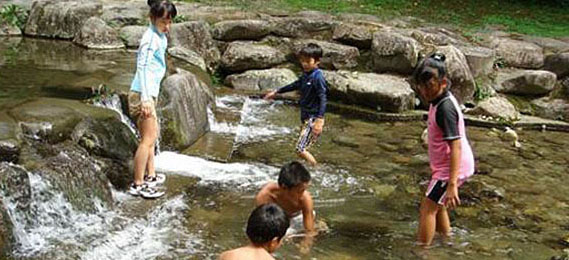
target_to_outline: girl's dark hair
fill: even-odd
[[[421,61],[415,70],[413,76],[415,83],[419,84],[423,84],[428,82],[432,78],[436,76],[440,82],[445,78],[447,73],[446,68],[445,62],[446,58],[444,54],[436,52],[425,59]],[[436,75],[432,72],[437,72]]]
[[[150,7],[150,15],[153,19],[160,18],[166,16],[171,19],[175,18],[177,14],[177,10],[174,4],[168,1],[162,0],[148,0],[147,3]]]
[[[272,240],[276,237],[280,241],[284,236],[290,224],[290,220],[282,208],[277,205],[272,203],[269,203],[258,206],[251,214],[248,220],[246,231],[246,233],[251,242],[257,246],[262,245]]]
[[[278,178],[278,185],[285,188],[292,188],[302,183],[308,182],[311,180],[311,176],[307,169],[300,163],[295,161],[283,165],[281,169]]]

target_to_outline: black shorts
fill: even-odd
[[[435,179],[431,179],[428,186],[427,190],[425,194],[427,198],[438,204],[443,205],[446,199],[446,196],[448,181],[444,180]],[[459,188],[466,180],[467,179],[459,179],[458,183]]]

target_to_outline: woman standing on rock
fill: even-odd
[[[129,194],[136,196],[141,196],[145,198],[157,198],[163,196],[164,192],[157,191],[154,187],[158,184],[162,184],[165,180],[165,175],[155,173],[154,162],[154,149],[159,129],[155,106],[159,91],[160,83],[166,72],[166,59],[165,54],[167,46],[167,39],[166,35],[169,31],[172,20],[178,14],[175,5],[167,1],[149,0],[151,25],[144,34],[141,40],[137,55],[137,70],[131,86],[131,90],[128,97],[129,103],[129,113],[136,123],[141,135],[141,139],[134,158],[134,180],[130,187]]]

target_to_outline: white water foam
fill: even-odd
[[[125,227],[117,231],[109,233],[91,244],[92,248],[80,256],[83,259],[154,259],[158,257],[167,258],[177,258],[180,256],[195,254],[202,243],[197,236],[184,232],[184,211],[189,208],[184,201],[183,196],[180,195],[167,201],[149,213],[147,217],[142,219],[129,220]]]
[[[189,156],[171,152],[162,152],[159,156],[155,157],[155,167],[158,172],[188,176],[200,178],[200,183],[205,185],[212,184],[218,184],[244,188],[261,186],[269,181],[276,180],[278,169],[269,165],[259,164],[231,163],[221,163],[210,161],[197,157]]]
[[[12,224],[13,234],[15,241],[13,256],[22,258],[33,257],[60,259],[153,259],[159,256],[174,258],[185,255],[196,253],[201,241],[197,236],[186,232],[183,226],[184,216],[183,211],[188,208],[182,196],[178,196],[164,202],[143,218],[135,219],[122,215],[119,210],[111,210],[104,207],[102,202],[95,199],[96,212],[88,213],[77,211],[66,199],[62,193],[55,190],[49,181],[36,174],[27,172],[32,193],[28,210],[21,210],[9,194],[3,194],[2,198]]]
[[[235,135],[235,143],[248,143],[261,140],[265,140],[278,136],[285,135],[291,133],[291,129],[287,127],[281,127],[270,124],[267,124],[267,116],[278,111],[278,107],[283,105],[283,101],[277,101],[271,102],[260,99],[253,99],[241,96],[224,96],[216,100],[216,105],[217,109],[225,110],[240,114],[240,122],[236,124],[232,124],[227,122],[220,122],[216,120],[213,111],[208,110],[208,118],[210,125],[210,130],[215,133]],[[239,109],[239,104],[242,107]]]

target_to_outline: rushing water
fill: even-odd
[[[467,129],[481,174],[475,176],[461,188],[462,207],[452,213],[454,238],[448,244],[436,239],[435,246],[428,251],[420,250],[414,245],[419,202],[430,175],[426,150],[420,139],[425,123],[367,122],[328,113],[324,133],[313,153],[322,165],[310,169],[313,179],[309,190],[314,198],[318,221],[323,228],[307,256],[298,250],[299,238],[289,238],[276,255],[280,259],[546,259],[562,253],[563,246],[556,241],[569,233],[569,205],[568,158],[565,151],[569,141],[569,134],[554,132],[518,131],[523,147],[517,149],[500,138],[501,131],[471,127]],[[1,195],[14,227],[14,236],[18,242],[12,255],[19,258],[46,259],[215,259],[219,252],[248,243],[244,231],[246,219],[253,208],[253,196],[264,183],[276,180],[280,165],[295,159],[294,146],[299,125],[298,107],[278,101],[270,102],[233,94],[218,96],[215,110],[209,111],[210,136],[221,136],[231,147],[229,162],[223,163],[206,160],[199,149],[190,155],[183,152],[162,152],[156,159],[157,170],[168,175],[166,197],[149,202],[115,190],[113,208],[99,205],[96,212],[87,213],[76,210],[48,180],[33,172],[28,172],[33,196],[30,212],[19,212],[9,194]],[[125,86],[132,75],[133,53],[121,51],[95,55],[81,49],[67,46],[75,55],[68,55],[69,50],[57,47],[62,42],[49,42],[26,39],[24,43],[0,47],[5,53],[19,48],[25,55],[11,57],[4,55],[0,64],[0,83],[2,107],[10,107],[14,100],[55,95],[45,87],[64,83],[71,88],[82,82]],[[102,105],[118,111],[119,102],[112,99]],[[87,67],[84,61],[90,59],[97,61]],[[21,88],[26,88],[30,94],[24,95]],[[57,96],[64,98],[80,98],[76,96]],[[42,73],[28,73],[38,70]]]

